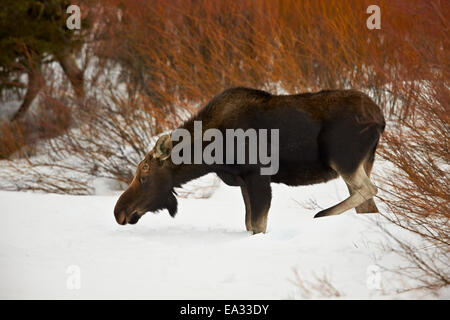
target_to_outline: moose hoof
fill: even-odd
[[[253,235],[260,234],[261,233],[265,233],[265,231],[259,231],[253,230]]]
[[[318,218],[327,216],[328,215],[327,210],[323,210],[319,212],[314,216],[314,218]]]
[[[266,233],[266,228],[253,228],[253,235],[261,233]]]

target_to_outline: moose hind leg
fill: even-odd
[[[366,173],[364,168],[364,164],[361,164],[356,170],[353,174],[343,174],[339,172],[339,168],[332,168],[340,174],[346,183],[349,188],[350,192],[350,196],[346,199],[336,205],[322,211],[318,213],[314,216],[315,218],[334,215],[338,215],[346,211],[359,206],[365,202],[372,199],[372,198],[377,192],[377,188],[370,180]]]
[[[379,212],[377,207],[374,201],[373,197],[360,204],[359,206],[355,207],[356,212],[359,213],[377,213]],[[364,168],[367,175],[370,179],[370,174],[372,169],[373,163],[373,156],[365,163]],[[352,186],[347,183],[346,183],[350,194],[352,194],[356,191],[352,189]]]

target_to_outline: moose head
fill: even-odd
[[[137,223],[142,216],[147,212],[155,212],[160,210],[167,209],[173,218],[177,211],[177,201],[174,194],[173,183],[173,178],[170,159],[172,148],[172,142],[169,134],[161,136],[154,147],[137,166],[136,172],[129,186],[120,197],[115,205],[114,214],[117,222],[122,225]]]

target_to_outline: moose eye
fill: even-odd
[[[148,171],[149,170],[149,166],[146,162],[142,167],[143,172],[144,171]]]

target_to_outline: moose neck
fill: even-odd
[[[172,163],[170,164],[173,174],[174,185],[179,186],[187,182],[200,177],[211,172],[215,172],[217,168],[215,165],[204,164],[203,160],[201,164],[183,163],[176,165]],[[202,136],[205,130],[209,128],[217,126],[209,115],[210,111],[208,106],[192,117],[183,124],[179,129],[183,129],[188,131],[191,137],[190,142],[191,146],[190,150],[193,151],[195,147],[194,145],[198,133]],[[201,121],[200,132],[195,132],[199,128],[194,125],[194,121]],[[203,143],[198,141],[196,142],[201,144]]]
[[[173,175],[173,182],[175,187],[179,187],[185,183],[200,177],[213,171],[214,173],[213,166],[205,164],[181,164],[177,165],[171,164]]]

